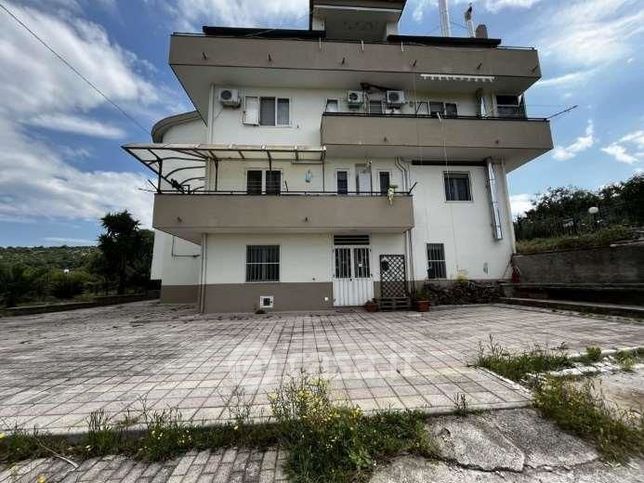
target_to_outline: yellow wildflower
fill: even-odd
[[[36,483],[46,483],[47,481],[46,477],[42,474],[38,476],[36,481],[38,482]]]
[[[0,440],[6,438],[6,434],[2,432],[0,432]]]

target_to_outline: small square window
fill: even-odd
[[[446,278],[446,266],[444,244],[432,243],[427,245],[427,256],[428,264],[427,275],[428,279],[439,279]]]
[[[447,172],[444,173],[445,195],[447,201],[472,201],[469,173],[451,173]]]
[[[290,125],[290,100],[286,98],[264,97],[260,97],[259,124],[263,126],[286,126]]]

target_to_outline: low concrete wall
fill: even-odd
[[[513,258],[521,273],[521,281],[526,283],[644,283],[644,244],[630,244],[604,248],[561,251],[527,255],[515,255]]]
[[[4,310],[4,315],[11,316],[32,315],[45,313],[60,312],[88,308],[121,304],[141,301],[159,299],[159,291],[156,290],[141,294],[115,295],[99,296],[90,301],[84,302],[71,302],[55,304],[50,304],[23,306],[9,308]]]

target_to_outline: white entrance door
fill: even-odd
[[[333,284],[334,306],[359,306],[363,305],[374,297],[374,287],[371,269],[371,248],[363,246],[343,246],[334,248],[333,257]]]

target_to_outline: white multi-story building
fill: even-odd
[[[153,221],[156,231],[152,277],[162,281],[162,302],[195,302],[206,312],[319,309],[364,304],[368,299],[402,297],[428,280],[497,280],[509,277],[514,240],[506,174],[553,148],[548,120],[527,118],[523,93],[540,78],[539,60],[535,49],[502,47],[479,26],[476,38],[400,36],[398,26],[405,0],[311,0],[309,30],[292,30],[204,27],[203,34],[172,34],[169,63],[197,110],[162,120],[152,129],[153,144],[128,144],[125,149],[157,173],[158,182]]]

